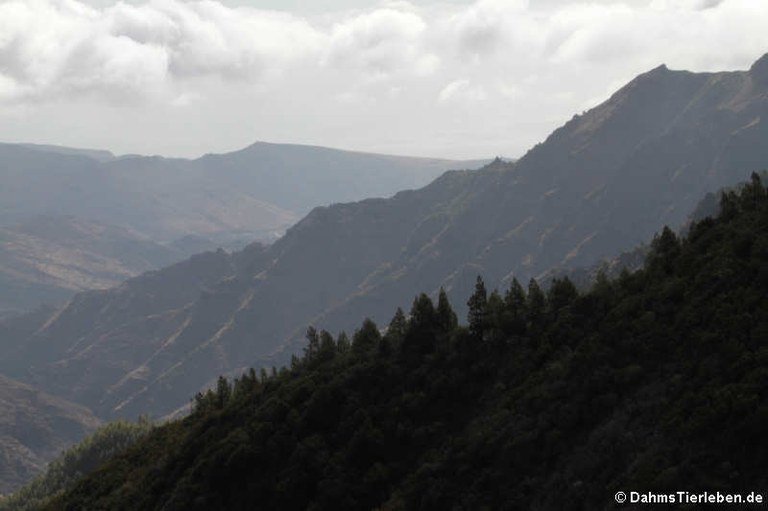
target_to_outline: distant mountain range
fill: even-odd
[[[0,225],[8,225],[39,215],[68,215],[81,219],[130,228],[156,241],[169,241],[189,235],[203,236],[217,240],[231,238],[272,239],[275,232],[281,232],[315,206],[376,196],[388,196],[400,190],[422,186],[448,169],[480,167],[484,161],[460,161],[367,154],[317,147],[259,142],[237,152],[204,156],[194,160],[130,155],[117,158],[109,152],[29,144],[0,144]]]
[[[192,160],[137,156],[116,157],[111,152],[32,144],[0,144],[0,316],[71,298],[73,291],[109,288],[144,271],[157,269],[205,250],[241,248],[255,239],[271,242],[314,206],[375,196],[388,196],[402,189],[422,186],[447,169],[480,167],[484,161],[458,161],[378,155],[307,146],[258,143],[240,151]]]
[[[365,315],[383,324],[397,307],[421,291],[434,294],[444,286],[460,313],[478,273],[492,286],[506,286],[514,275],[523,282],[554,267],[587,265],[648,240],[662,225],[679,226],[706,193],[746,179],[752,171],[768,167],[768,55],[755,63],[749,71],[717,73],[673,71],[661,66],[634,79],[603,104],[569,121],[515,163],[498,160],[478,171],[448,172],[422,189],[398,193],[393,197],[316,208],[270,247],[254,245],[231,255],[216,251],[131,280],[112,290],[79,294],[61,309],[1,323],[0,370],[92,408],[102,417],[131,416],[148,411],[158,417],[188,402],[190,395],[220,374],[248,366],[280,362],[299,347],[295,342],[309,323],[332,330],[354,328]],[[135,175],[148,176],[160,172],[152,158]]]

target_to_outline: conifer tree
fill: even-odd
[[[381,335],[375,323],[367,317],[363,322],[363,323],[360,329],[356,331],[353,337],[352,346],[353,350],[357,353],[363,353],[368,352],[376,346],[377,346],[381,339]]]
[[[402,309],[399,306],[390,322],[386,332],[386,337],[393,343],[400,343],[405,337],[408,326],[408,322]]]
[[[516,334],[520,334],[524,333],[527,313],[527,301],[525,291],[517,279],[513,278],[511,285],[505,296],[504,302],[508,326],[510,333]]]
[[[442,332],[451,332],[457,327],[458,323],[457,317],[451,306],[446,293],[442,286],[439,291],[437,310],[436,310],[438,326]]]
[[[651,244],[651,250],[647,259],[647,266],[652,269],[661,271],[665,274],[669,274],[673,270],[673,265],[680,251],[680,241],[673,231],[666,225],[661,234],[655,236]]]
[[[487,308],[487,292],[482,278],[479,275],[476,280],[475,290],[467,302],[469,308],[468,315],[468,320],[469,332],[472,337],[478,340],[483,340],[485,319]]]
[[[428,333],[434,330],[437,323],[436,312],[432,300],[424,293],[421,294],[415,298],[411,311],[409,330],[422,333]]]
[[[538,325],[543,317],[546,305],[546,297],[535,279],[530,279],[528,287],[528,320],[531,325]]]
[[[578,292],[570,279],[567,276],[562,278],[555,278],[550,287],[547,294],[547,301],[551,311],[555,313],[562,308],[572,303],[578,295]]]
[[[316,356],[319,351],[320,345],[320,339],[319,335],[317,331],[313,326],[309,326],[306,333],[307,346],[304,348],[305,356],[306,360],[312,360]]]
[[[325,360],[331,359],[335,356],[337,349],[336,343],[331,334],[325,330],[322,330],[319,336],[319,348],[318,355],[320,359]]]
[[[344,353],[350,350],[351,344],[346,332],[342,331],[338,335],[336,343],[337,347],[337,351],[340,353]]]

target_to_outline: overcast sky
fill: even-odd
[[[670,68],[703,71],[746,69],[768,49],[768,0],[642,0],[608,1],[524,0],[433,1],[167,0],[0,0],[0,142],[23,141],[109,149],[115,152],[189,156],[239,149],[257,140],[311,144],[368,151],[456,158],[519,156],[569,118],[601,102],[631,77],[665,62]]]

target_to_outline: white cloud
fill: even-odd
[[[486,100],[488,96],[483,87],[472,85],[470,81],[465,79],[461,79],[452,82],[445,86],[440,92],[438,96],[438,102],[443,103],[453,102],[472,103]]]
[[[5,1],[0,8],[0,66],[6,79],[16,85],[2,88],[4,99],[32,98],[36,100],[71,93],[98,92],[123,98],[126,94],[153,96],[164,93],[177,80],[212,75],[228,79],[251,79],[274,73],[315,51],[320,34],[306,22],[288,15],[243,8],[232,9],[210,0],[185,3],[178,0],[153,0],[138,6],[119,3],[103,10],[93,10],[74,0]]]
[[[372,73],[374,77],[387,76],[398,71],[408,71],[418,74],[428,74],[435,70],[439,63],[436,56],[425,52],[423,45],[423,37],[427,27],[423,19],[415,12],[410,4],[398,8],[386,7],[349,18],[334,25],[331,33],[325,61],[329,66],[334,66],[358,68],[367,73]]]

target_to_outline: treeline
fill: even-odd
[[[423,294],[415,299],[408,315],[399,309],[384,330],[367,319],[351,337],[308,329],[306,352],[280,371],[251,371],[233,382],[221,378],[216,388],[195,397],[190,416],[161,427],[52,502],[46,509],[161,509],[165,510],[300,509],[613,509],[616,491],[749,491],[768,487],[768,447],[764,433],[768,427],[768,193],[756,174],[748,185],[722,196],[720,216],[695,223],[683,239],[667,228],[653,239],[644,269],[611,280],[601,276],[590,291],[580,294],[568,279],[557,279],[545,293],[534,280],[525,287],[515,281],[505,292],[487,291],[481,278],[470,298],[466,326],[460,325],[443,291],[435,302]]]

